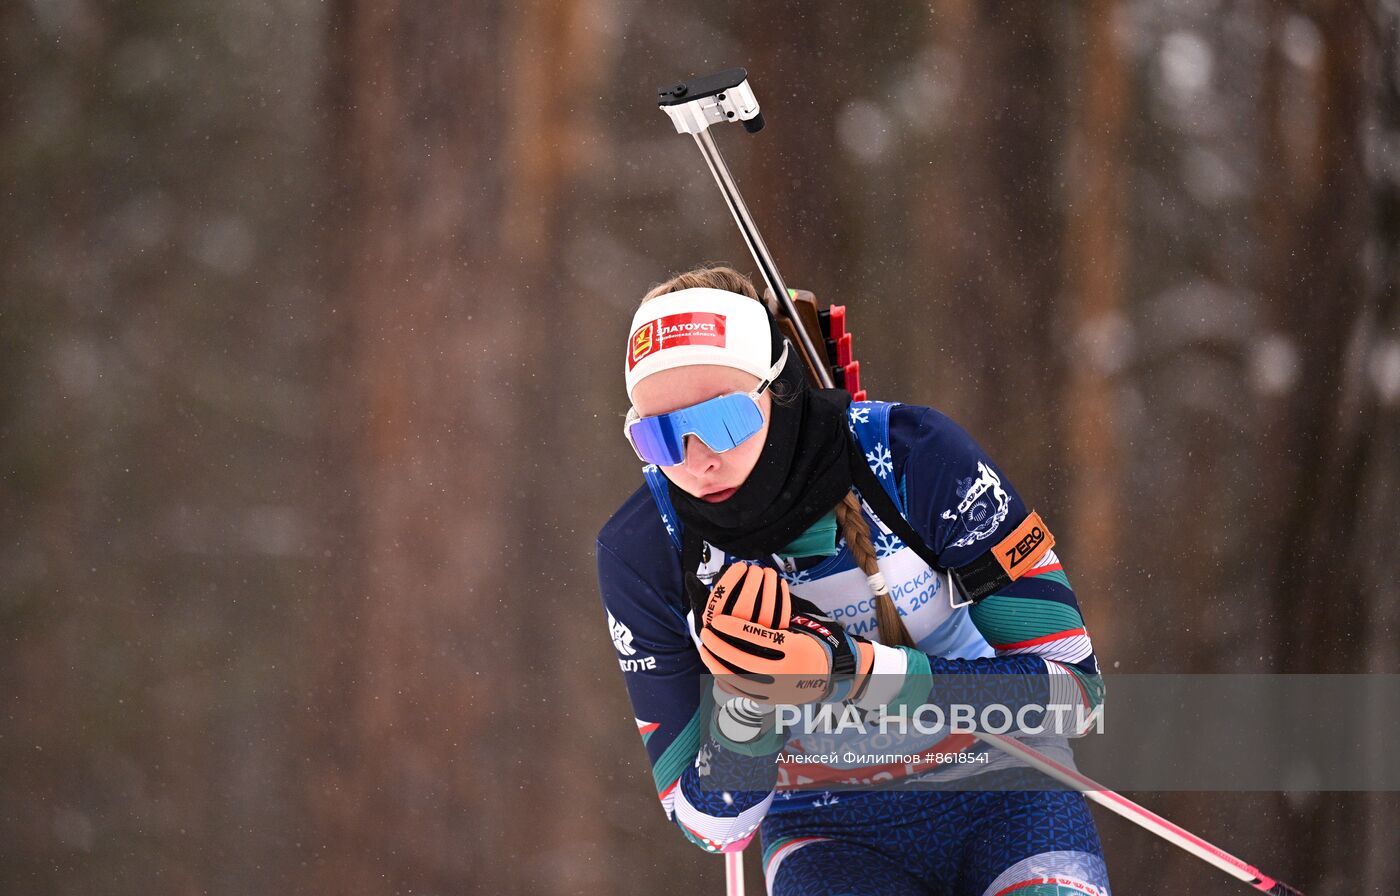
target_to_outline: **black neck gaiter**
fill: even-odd
[[[670,497],[682,523],[725,552],[745,559],[757,559],[779,551],[834,507],[851,488],[846,413],[851,397],[843,390],[814,390],[806,384],[802,362],[792,355],[776,381],[767,439],[755,468],[734,494],[722,502],[710,503],[689,495],[670,483]]]

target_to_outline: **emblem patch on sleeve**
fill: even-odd
[[[960,499],[956,510],[945,510],[941,515],[942,519],[954,522],[953,535],[957,536],[949,546],[954,548],[967,546],[991,536],[1005,519],[1009,510],[1009,497],[996,473],[982,461],[977,461],[978,476],[960,480],[956,489]]]

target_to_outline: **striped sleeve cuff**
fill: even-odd
[[[1099,708],[1103,698],[1102,678],[1097,675],[1085,675],[1073,667],[1046,659],[1048,692],[1048,704],[1079,708],[1076,714],[1085,719]],[[1080,729],[1077,723],[1068,721],[1067,716],[1065,724],[1068,730],[1055,732],[1072,737],[1082,736],[1086,731]]]
[[[674,818],[689,838],[698,845],[710,852],[729,851],[752,838],[775,798],[771,792],[760,802],[732,817],[718,817],[710,815],[692,805],[682,789],[677,788],[674,806]]]

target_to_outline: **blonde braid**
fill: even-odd
[[[861,502],[854,491],[849,491],[834,510],[843,535],[859,567],[866,575],[875,599],[875,610],[880,643],[890,646],[904,646],[915,648],[916,644],[901,618],[878,566],[869,527],[861,511]]]

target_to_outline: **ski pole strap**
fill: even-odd
[[[858,668],[855,646],[843,629],[825,624],[823,619],[799,612],[792,615],[790,629],[802,631],[816,638],[826,649],[832,661],[831,675],[828,680],[828,689],[821,699],[825,702],[842,702],[849,696],[854,684],[854,678]]]
[[[991,549],[964,565],[948,569],[968,603],[976,603],[1017,579],[1036,565],[1056,542],[1037,512],[1032,512],[1014,530]],[[933,570],[945,569],[934,552],[915,531],[869,466],[858,443],[852,438],[849,442],[850,465],[854,482],[861,495],[889,529]]]

